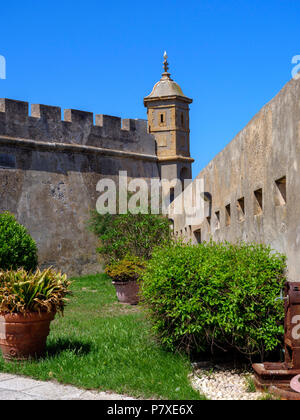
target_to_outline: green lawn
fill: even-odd
[[[115,296],[115,291],[106,275],[94,275],[75,279],[72,287],[74,295],[66,309],[64,317],[57,316],[55,320],[51,325],[51,331],[47,344],[47,356],[42,360],[19,363],[5,363],[0,355],[0,371],[20,374],[43,380],[54,379],[61,383],[70,384],[83,388],[90,389],[108,390],[137,397],[173,399],[199,399],[204,398],[191,388],[187,376],[190,371],[190,365],[188,359],[182,356],[164,351],[150,335],[148,322],[140,308],[119,304]]]

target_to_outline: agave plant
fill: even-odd
[[[16,271],[11,270],[5,271],[0,271],[0,312],[5,313],[51,312],[63,312],[67,300],[66,296],[70,294],[70,286],[71,282],[67,280],[67,276],[56,272],[51,268],[49,268],[41,272],[38,268],[35,272],[28,272],[24,269],[20,269]]]

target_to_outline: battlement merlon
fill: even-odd
[[[59,107],[50,106],[38,104],[32,104],[31,107],[31,116],[35,118],[47,120],[55,122],[60,122],[61,120],[61,108]]]
[[[155,140],[147,131],[147,121],[136,119],[122,119],[117,117],[99,114],[95,115],[95,125],[94,122],[94,113],[71,109],[64,110],[64,119],[61,118],[62,111],[60,107],[37,104],[31,104],[31,115],[29,115],[29,103],[5,98],[0,100],[0,135],[49,142],[89,145],[97,147],[125,150],[145,154],[155,155]]]

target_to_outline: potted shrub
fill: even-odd
[[[124,303],[134,305],[138,304],[139,298],[139,286],[138,281],[145,266],[145,262],[141,259],[137,257],[133,256],[127,256],[120,260],[113,262],[106,267],[105,272],[107,274],[113,279],[112,284],[115,286],[117,297],[120,303]]]
[[[66,297],[70,292],[69,287],[71,283],[66,276],[56,272],[50,268],[43,271],[27,272],[25,269],[0,271],[0,347],[5,360],[22,360],[34,357],[38,357],[42,356],[45,350],[47,337],[50,330],[50,323],[54,318],[57,312],[63,313],[64,308],[66,301]]]
[[[115,260],[120,260],[128,255],[134,255],[146,260],[150,259],[154,248],[163,246],[172,242],[172,232],[170,228],[170,220],[163,215],[157,214],[151,214],[150,207],[148,214],[140,213],[134,214],[130,213],[122,214],[100,214],[95,211],[91,212],[91,217],[88,224],[89,228],[99,238],[99,246],[97,250],[105,264],[109,264]]]

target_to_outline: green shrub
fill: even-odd
[[[50,268],[41,272],[38,268],[35,273],[29,272],[23,269],[16,271],[11,270],[5,271],[0,271],[0,312],[9,313],[25,313],[29,311],[38,312],[63,312],[66,301],[66,297],[69,293],[70,280],[69,282],[66,276],[56,272]]]
[[[0,214],[0,269],[4,270],[13,269],[17,269],[22,267],[27,271],[36,269],[37,265],[37,248],[35,242],[28,233],[25,227],[18,223],[13,215],[7,212]]]
[[[105,272],[107,275],[111,277],[113,281],[118,282],[125,282],[137,280],[140,278],[145,268],[145,264],[143,260],[138,257],[131,256],[127,256],[120,261],[114,261],[106,267]]]
[[[218,349],[235,349],[249,357],[276,349],[282,342],[284,312],[282,301],[276,300],[285,282],[285,256],[272,253],[269,247],[256,244],[245,244],[233,245],[228,243],[218,244],[211,242],[195,246],[178,244],[155,250],[143,276],[142,288],[143,300],[148,307],[154,330],[159,336],[162,343],[172,350],[179,348],[188,352],[211,351]]]
[[[162,246],[171,242],[171,236],[170,221],[165,217],[160,215],[146,214],[130,214],[132,213],[114,215],[108,214],[101,215],[96,212],[92,212],[92,216],[89,223],[89,228],[99,237],[100,245],[97,250],[102,256],[106,264],[114,260],[120,260],[129,254],[140,257],[145,259],[149,259],[155,246]]]

